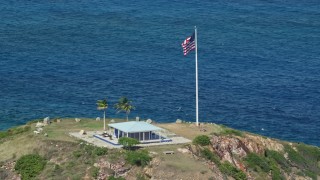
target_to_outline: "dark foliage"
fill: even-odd
[[[122,145],[124,145],[122,146],[126,149],[130,149],[134,146],[140,143],[139,142],[137,139],[126,137],[120,137],[118,143]]]
[[[205,146],[210,144],[210,138],[208,136],[204,135],[198,135],[200,136],[196,136],[193,141],[193,144],[198,145]]]
[[[228,162],[223,162],[219,167],[219,168],[222,173],[232,177],[237,180],[243,180],[247,179],[246,174],[242,171],[238,169]]]
[[[267,159],[265,157],[261,156],[258,155],[254,153],[251,153],[246,156],[245,161],[246,161],[248,166],[254,170],[258,172],[261,170],[264,172],[269,172],[271,169]]]
[[[37,154],[30,154],[28,155],[22,156],[17,162],[15,166],[15,170],[18,171],[22,178],[24,180],[32,179],[38,175],[44,168],[46,164],[46,160],[39,155]]]
[[[144,150],[140,150],[142,151],[127,151],[125,157],[126,161],[132,165],[142,166],[146,166],[151,160],[152,158],[149,156],[148,151]]]

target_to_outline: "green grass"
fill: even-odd
[[[289,153],[288,154],[288,158],[295,164],[301,168],[304,169],[308,167],[308,163],[299,152],[295,151],[290,145],[285,145],[284,147],[285,152]]]
[[[26,180],[33,179],[43,170],[46,164],[46,160],[44,158],[37,154],[30,154],[28,155],[23,156],[16,162],[15,166],[15,170],[21,174],[21,176],[22,180]]]
[[[249,168],[253,169],[255,171],[260,172],[258,171],[269,172],[271,169],[267,159],[264,157],[254,153],[249,153],[244,159],[244,160]]]
[[[216,134],[225,136],[229,135],[233,135],[241,137],[245,136],[243,135],[245,134],[241,131],[226,127],[227,126],[221,125],[220,124],[221,129],[219,130],[221,131]]]
[[[245,173],[242,171],[238,169],[228,162],[220,162],[220,158],[214,153],[207,148],[204,148],[204,149],[200,151],[201,156],[213,162],[217,165],[219,169],[222,173],[232,177],[237,180],[243,180],[247,178]]]
[[[243,180],[247,179],[246,174],[242,171],[238,169],[228,162],[224,162],[219,165],[219,168],[222,173],[232,177],[237,180]]]
[[[141,166],[143,167],[147,165],[152,159],[149,155],[148,151],[144,150],[141,150],[137,151],[127,151],[125,157],[126,161],[132,165]]]
[[[302,170],[305,175],[311,177],[312,179],[316,179],[317,173],[319,176],[320,172],[320,168],[319,164],[320,158],[320,150],[318,147],[310,146],[303,144],[295,144],[296,150],[295,150],[288,144],[284,146],[285,148],[285,152],[289,153],[288,154],[289,159]]]
[[[193,140],[193,144],[197,145],[206,146],[210,144],[210,138],[208,136],[204,135],[198,135],[200,136],[196,136]]]
[[[207,159],[208,160],[212,161],[213,162],[217,165],[220,165],[220,158],[217,156],[219,155],[217,155],[212,152],[207,148],[204,148],[204,149],[200,151],[201,156]]]
[[[279,164],[281,168],[287,172],[290,172],[291,171],[289,162],[285,159],[284,155],[279,152],[271,150],[266,150],[265,155],[267,158],[272,159],[278,164]]]
[[[10,137],[15,135],[20,134],[27,132],[31,130],[31,127],[28,125],[24,125],[26,126],[15,127],[11,128],[6,131],[0,131],[0,140],[5,138]]]

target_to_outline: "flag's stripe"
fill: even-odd
[[[182,45],[184,55],[187,55],[191,50],[195,49],[195,47],[194,34],[191,36],[186,38],[181,45]]]

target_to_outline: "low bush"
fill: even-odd
[[[148,151],[144,150],[140,150],[142,151],[127,151],[125,156],[125,160],[132,165],[142,166],[146,166],[151,160],[152,158],[149,156]]]
[[[107,154],[108,153],[108,149],[103,147],[95,147],[94,151],[93,149],[93,154],[94,154],[98,156],[102,156]]]
[[[83,151],[77,150],[73,152],[73,156],[77,158],[81,157],[83,153],[81,152]]]
[[[96,179],[98,177],[99,173],[99,168],[97,167],[92,167],[91,170],[91,176]]]
[[[122,145],[124,145],[122,146],[126,149],[130,149],[134,146],[140,143],[139,142],[137,139],[126,137],[120,137],[118,143]]]
[[[317,174],[309,170],[306,170],[304,173],[305,175],[311,178],[313,179],[311,180],[317,180]]]
[[[270,167],[272,171],[271,170],[272,174],[272,179],[275,180],[285,180],[285,177],[282,175],[280,170],[275,160],[271,159],[270,162]]]
[[[37,154],[31,154],[23,156],[17,160],[15,167],[15,170],[18,171],[19,174],[21,174],[21,178],[24,180],[32,179],[36,177],[44,168],[46,164],[46,160],[39,155]]]
[[[247,179],[246,174],[242,171],[238,169],[228,162],[223,162],[219,167],[219,168],[222,173],[232,177],[237,180],[243,180]]]
[[[320,148],[308,145],[303,144],[299,144],[298,146],[297,144],[297,150],[298,150],[300,155],[305,159],[307,163],[308,169],[312,170],[314,173],[319,174],[320,174],[320,163],[319,165],[320,159]]]
[[[0,139],[4,138],[8,136],[8,133],[4,131],[0,131]]]
[[[308,167],[307,162],[302,156],[299,152],[295,151],[291,146],[287,145],[283,146],[285,147],[285,152],[289,153],[288,154],[288,157],[290,160],[301,168],[304,169]]]
[[[198,145],[205,146],[210,144],[210,138],[208,136],[204,135],[198,135],[200,136],[196,136],[193,140],[193,144]]]
[[[242,171],[238,169],[228,162],[224,162],[222,163],[220,162],[220,158],[215,154],[208,149],[209,148],[204,148],[204,149],[200,151],[202,157],[203,157],[215,163],[218,167],[221,172],[229,176],[231,176],[235,179],[238,180],[242,180],[246,179],[246,174]]]
[[[251,153],[247,155],[244,159],[249,167],[253,169],[258,172],[261,170],[264,172],[269,172],[270,170],[271,169],[267,159],[264,157],[258,155],[254,153]]]
[[[220,165],[220,159],[217,155],[212,152],[207,148],[204,148],[204,149],[200,151],[202,157],[203,157],[213,162],[217,165]]]
[[[285,159],[284,155],[276,151],[270,150],[266,150],[265,155],[268,159],[272,159],[281,166],[282,170],[283,168],[286,172],[290,172],[290,165],[286,159]]]

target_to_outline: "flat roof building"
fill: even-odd
[[[148,123],[141,121],[131,121],[129,122],[116,123],[108,124],[108,126],[114,129],[113,133],[113,137],[117,138],[126,137],[134,138],[138,140],[142,143],[158,141],[165,139],[166,138],[161,136],[161,131],[165,130],[163,129]]]

